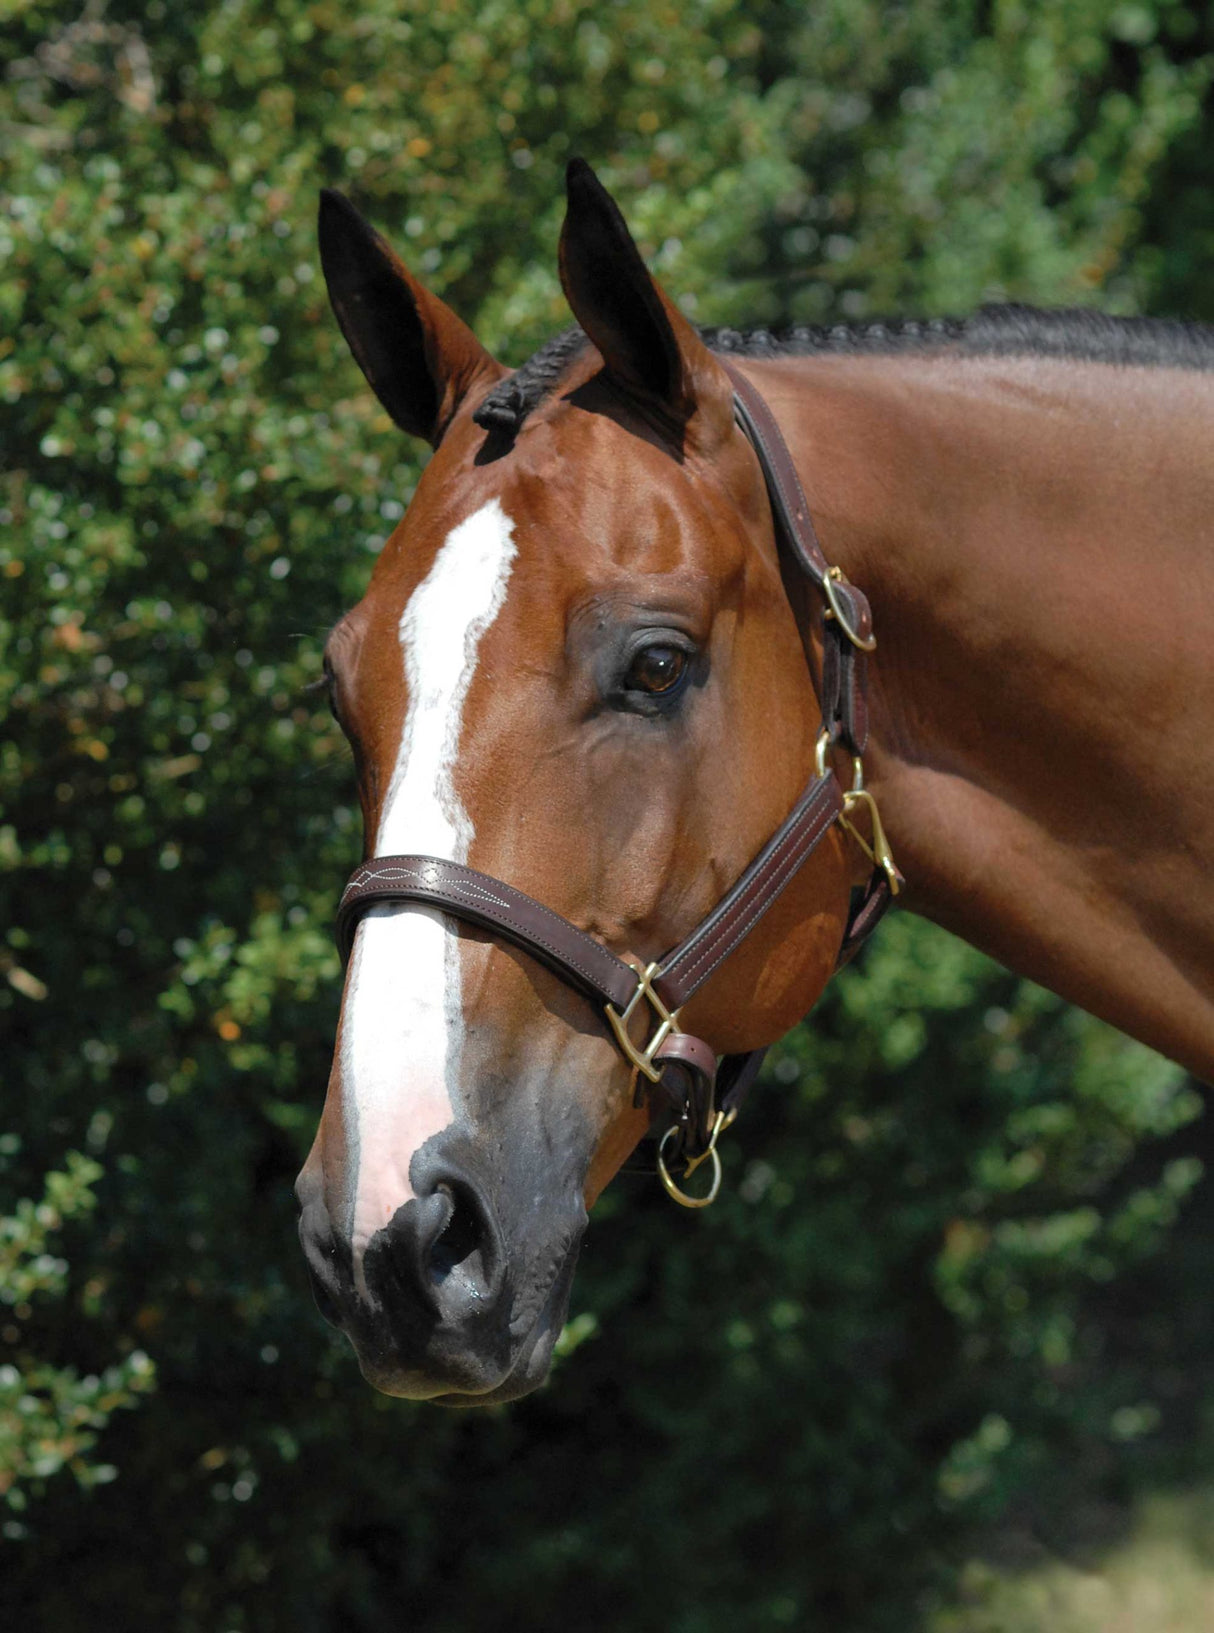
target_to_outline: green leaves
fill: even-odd
[[[36,1300],[63,1296],[67,1288],[68,1264],[52,1250],[65,1222],[90,1214],[97,1204],[93,1188],[103,1172],[98,1163],[70,1150],[63,1169],[47,1174],[42,1200],[24,1199],[0,1223],[0,1334],[5,1358],[0,1364],[0,1500],[13,1514],[24,1512],[31,1496],[45,1491],[46,1481],[66,1467],[84,1489],[113,1480],[118,1470],[92,1456],[100,1432],[115,1411],[131,1407],[155,1385],[154,1365],[143,1351],[136,1349],[99,1373],[81,1377],[76,1367],[54,1365],[35,1357],[26,1346],[26,1329],[34,1318]],[[20,1522],[10,1519],[0,1530],[12,1540],[24,1534]],[[97,1294],[85,1299],[86,1312]]]

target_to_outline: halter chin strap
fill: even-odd
[[[874,646],[869,605],[863,594],[827,563],[816,536],[805,496],[784,439],[761,395],[730,362],[719,357],[735,388],[735,415],[758,456],[770,497],[777,538],[824,596],[823,717],[814,775],[790,814],[718,904],[677,946],[643,970],[623,960],[564,917],[508,884],[452,861],[426,856],[390,856],[368,860],[351,877],[337,910],[336,939],[344,962],[349,958],[358,921],[373,906],[390,903],[432,907],[479,926],[521,948],[602,1009],[613,1036],[633,1070],[637,1105],[652,1088],[661,1088],[677,1115],[656,1149],[656,1169],[670,1194],[686,1206],[703,1207],[715,1197],[721,1178],[715,1140],[733,1120],[766,1052],[765,1048],[720,1060],[708,1044],[681,1030],[680,1009],[750,934],[837,821],[854,837],[874,862],[869,885],[851,912],[836,967],[847,962],[875,927],[901,885],[872,796],[864,787],[861,758],[868,740],[866,655]],[[713,1177],[707,1194],[691,1198],[676,1182],[710,1159]],[[829,763],[835,747],[852,758],[853,784],[845,791]],[[869,810],[871,843],[853,823],[852,813],[862,804]]]

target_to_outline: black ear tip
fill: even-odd
[[[323,186],[320,190],[318,214],[321,220],[356,217],[358,213],[349,199],[338,190]]]
[[[587,161],[579,156],[569,160],[566,169],[566,186],[568,195],[571,199],[577,194],[600,193],[604,190],[594,171]]]
[[[354,253],[354,246],[362,245],[362,253],[375,252],[381,259],[390,257],[390,252],[380,236],[346,195],[334,189],[322,188],[320,192],[317,228],[322,260],[327,272],[336,266],[338,258]]]

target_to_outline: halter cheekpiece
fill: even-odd
[[[374,858],[355,870],[340,900],[335,935],[344,961],[349,957],[358,921],[373,906],[392,902],[433,907],[484,928],[526,951],[601,1009],[614,1039],[633,1069],[636,1102],[653,1089],[662,1091],[677,1117],[656,1146],[656,1168],[667,1191],[684,1206],[705,1207],[717,1195],[721,1173],[717,1137],[733,1120],[767,1050],[722,1057],[679,1026],[680,1009],[746,938],[837,821],[862,847],[874,865],[868,885],[852,908],[836,967],[846,964],[876,925],[901,885],[873,796],[864,786],[862,759],[868,740],[867,655],[875,647],[869,601],[823,554],[790,452],[764,398],[727,359],[717,358],[733,383],[735,417],[759,458],[771,504],[777,540],[823,595],[822,725],[816,749],[814,775],[789,815],[722,899],[681,943],[641,971],[563,917],[512,886],[460,864],[424,855]],[[713,1175],[707,1193],[692,1197],[675,1182],[709,1159]],[[830,763],[835,748],[851,757],[853,777],[845,789]],[[643,1046],[634,1040],[634,1019],[647,1010],[651,1028]],[[862,804],[868,811],[871,840],[854,825],[852,816]]]

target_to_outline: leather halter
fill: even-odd
[[[868,739],[866,655],[874,645],[868,599],[826,561],[789,450],[763,397],[727,359],[717,358],[733,383],[735,417],[759,458],[770,499],[776,538],[824,597],[822,721],[814,775],[789,815],[721,900],[685,939],[642,972],[556,912],[508,884],[458,863],[429,856],[387,856],[366,861],[352,876],[339,903],[335,935],[344,962],[348,960],[359,920],[373,906],[389,903],[429,906],[481,927],[529,953],[601,1009],[616,1041],[633,1068],[637,1105],[650,1086],[660,1087],[674,1106],[677,1120],[657,1146],[657,1170],[672,1197],[690,1206],[701,1206],[715,1197],[721,1174],[715,1139],[734,1118],[767,1049],[717,1059],[710,1045],[679,1028],[679,1010],[747,937],[837,821],[861,844],[875,865],[868,886],[852,909],[836,965],[846,964],[876,925],[902,882],[889,851],[874,801],[863,785],[861,761]],[[686,1175],[708,1157],[714,1161],[710,1194],[692,1199],[673,1183],[672,1170]],[[829,763],[835,747],[852,758],[854,782],[846,792]],[[643,1047],[634,1041],[633,1017],[646,1006],[656,1024]],[[849,819],[859,802],[868,806],[872,830],[871,846]]]

